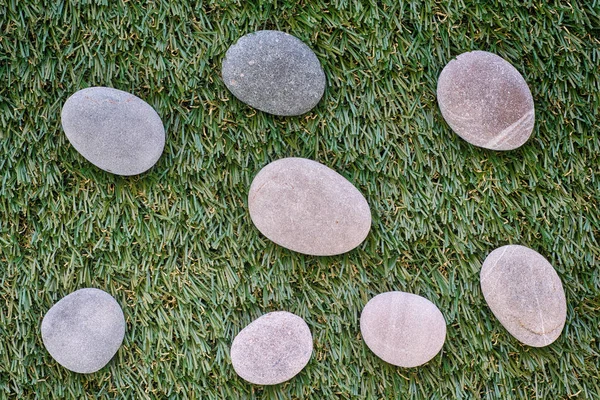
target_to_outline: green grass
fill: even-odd
[[[500,399],[600,399],[600,4],[597,0],[545,1],[312,1],[66,1],[0,0],[0,398],[125,398],[230,399],[239,398]],[[359,248],[343,256],[318,258],[293,253],[271,243],[253,227],[247,211],[247,192],[253,176],[268,162],[287,156],[309,157],[331,167],[353,182],[370,202],[373,218],[372,232]],[[494,52],[511,62],[528,81],[536,104],[536,126],[531,139],[517,151],[495,152],[473,147],[451,132],[436,104],[436,80],[444,65],[459,53],[476,49]],[[164,120],[168,141],[161,160],[148,173],[132,178],[115,177],[92,166],[70,146],[60,126],[60,108],[70,94],[92,85],[110,86],[136,94],[154,107]],[[220,79],[220,65],[226,49],[244,34],[260,29],[279,29],[299,37],[315,51],[329,80],[324,98],[314,110],[302,117],[282,118],[257,112],[232,97]],[[508,243],[526,244],[548,258],[562,278],[568,302],[567,324],[560,339],[544,349],[523,346],[506,332],[485,304],[479,285],[481,262],[492,249]],[[128,326],[123,346],[107,367],[92,375],[78,375],[61,368],[44,349],[40,336],[40,320],[53,303],[74,290],[91,286],[109,291],[122,306]],[[421,368],[395,368],[379,360],[361,341],[358,320],[361,309],[372,296],[387,290],[402,290],[426,296],[440,308],[448,323],[447,341],[440,355]],[[315,348],[310,364],[293,380],[275,387],[251,386],[236,375],[227,356],[233,336],[254,318],[272,310],[287,310],[304,317],[313,332]]]

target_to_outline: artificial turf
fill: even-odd
[[[254,398],[431,399],[600,399],[600,120],[600,3],[596,0],[544,1],[322,1],[64,1],[0,0],[0,398],[131,398],[216,399]],[[342,256],[317,258],[293,253],[268,241],[253,227],[247,211],[247,192],[253,176],[268,162],[287,156],[309,157],[331,167],[351,181],[367,197],[373,216],[372,232],[360,247]],[[452,133],[436,105],[436,80],[444,65],[459,53],[476,49],[491,51],[511,62],[527,80],[535,100],[536,124],[532,138],[518,150],[500,153],[473,147]],[[112,175],[91,165],[71,147],[60,126],[60,108],[71,93],[89,86],[108,86],[131,92],[153,105],[164,121],[168,139],[163,156],[151,171],[131,179]],[[314,110],[300,117],[282,118],[255,111],[231,96],[220,79],[220,64],[228,47],[242,35],[260,29],[278,29],[297,36],[315,50],[329,82],[323,99]],[[499,324],[485,303],[479,285],[480,264],[491,250],[507,243],[523,244],[545,255],[561,277],[568,301],[567,322],[561,337],[547,348],[524,347]],[[82,287],[98,287],[112,294],[122,306],[128,326],[123,346],[107,367],[92,375],[74,374],[58,365],[44,349],[39,330],[43,315],[58,299]],[[362,307],[377,293],[396,289],[422,295],[436,304],[447,320],[448,332],[442,352],[423,367],[404,369],[387,365],[370,352],[361,339],[358,320]],[[260,314],[285,309],[305,318],[313,333],[315,349],[309,365],[291,381],[274,387],[251,386],[236,375],[227,356],[233,336]]]

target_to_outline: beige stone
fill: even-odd
[[[249,192],[248,203],[251,219],[260,232],[275,243],[287,248],[301,253],[321,256],[345,253],[357,247],[367,236],[371,225],[371,215],[368,203],[360,192],[344,177],[322,164],[311,160],[300,158],[285,158],[273,162],[264,167],[253,180]]]
[[[440,310],[430,301],[420,296],[403,292],[395,291],[380,294],[371,299],[363,309],[360,319],[360,327],[363,340],[367,345],[378,357],[391,364],[407,368],[419,366],[429,361],[439,353],[445,341],[446,331],[446,322]]]
[[[264,315],[255,320],[238,333],[233,341],[230,354],[233,367],[238,375],[250,383],[261,385],[274,385],[287,381],[299,373],[307,364],[311,357],[313,349],[312,335],[308,326],[304,320],[297,315],[284,311],[276,311]]]
[[[535,251],[526,247],[518,245],[507,245],[492,251],[484,261],[480,274],[480,282],[483,295],[493,313],[510,334],[523,343],[530,346],[539,347],[547,346],[553,342],[560,336],[566,320],[566,298],[560,278],[550,263],[541,255]]]

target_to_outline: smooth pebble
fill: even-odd
[[[440,351],[445,341],[446,333],[446,322],[440,310],[430,301],[418,295],[397,291],[380,294],[371,299],[364,308],[360,317],[360,328],[363,339],[366,344],[378,357],[391,364],[407,368],[419,366],[434,358]]]
[[[264,315],[255,320],[239,332],[233,341],[230,354],[233,367],[238,375],[250,383],[261,385],[275,385],[287,381],[299,373],[307,364],[311,357],[313,349],[312,335],[308,326],[303,319],[296,315],[285,311],[276,311]]]
[[[566,298],[560,278],[554,268],[541,254],[527,247],[518,245],[506,245],[491,252],[484,261],[480,274],[480,281],[482,292],[487,303],[493,313],[510,334],[523,343],[530,346],[541,347],[549,345],[559,337],[565,324],[566,318]]]
[[[222,66],[222,78],[228,89],[241,101],[261,111],[280,116],[292,116],[304,114],[316,106],[324,93],[325,85],[325,75],[315,54],[309,47],[296,37],[280,31],[262,30],[243,36],[227,50]]]
[[[161,119],[153,108],[143,100],[127,92],[107,87],[90,87],[77,92],[68,98],[63,107],[61,118],[63,129],[72,146],[85,158],[100,169],[119,175],[128,176],[140,174],[151,168],[159,159],[163,151],[165,143],[165,132]]]
[[[264,167],[254,178],[249,191],[248,203],[251,219],[260,232],[274,242],[288,249],[305,254],[321,256],[342,254],[355,248],[367,237],[371,224],[371,215],[369,205],[361,193],[344,177],[322,164],[311,160],[300,158],[285,158],[273,162]]]
[[[121,308],[115,299],[109,294],[101,290],[93,288],[84,288],[76,291],[66,296],[56,303],[44,316],[41,326],[41,332],[44,345],[52,357],[65,368],[78,373],[93,373],[104,367],[113,357],[121,345],[125,332],[125,319]]]
[[[521,74],[508,62],[495,54],[483,51],[474,51],[461,54],[445,66],[438,79],[437,92],[438,104],[445,120],[455,133],[471,144],[493,150],[510,150],[520,147],[529,139],[534,127],[535,115],[533,98],[530,89]]]

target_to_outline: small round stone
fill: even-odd
[[[101,290],[93,288],[84,288],[76,291],[66,296],[56,303],[44,316],[41,327],[42,338],[44,345],[52,357],[65,368],[78,373],[93,373],[104,367],[114,356],[122,343],[125,332],[125,319],[120,306],[111,295]]]
[[[367,237],[371,224],[371,215],[369,205],[361,193],[344,177],[322,164],[311,160],[300,158],[285,158],[273,162],[264,167],[253,180],[249,192],[248,203],[251,219],[260,232],[275,243],[291,250],[310,255],[324,256],[341,254],[356,248]]]
[[[535,116],[533,99],[529,87],[520,73],[508,62],[495,54],[483,51],[472,51],[460,55],[446,65],[439,77],[437,88],[438,104],[445,120],[455,133],[471,144],[493,150],[511,150],[519,147],[527,141],[533,131]]]
[[[360,319],[360,327],[363,340],[376,355],[388,363],[398,366],[407,368],[419,366],[427,362],[437,355],[443,346],[446,334],[446,322],[440,310],[430,301],[420,296],[404,292],[394,291],[380,294],[371,299],[363,309]]]
[[[566,322],[566,298],[560,278],[553,267],[542,255],[531,249],[518,245],[507,245],[492,251],[484,261],[480,274],[480,281],[482,292],[487,303],[493,313],[512,336],[528,346],[541,347],[549,345],[559,337]]]
[[[289,380],[299,373],[307,364],[311,357],[313,349],[312,335],[308,326],[303,319],[291,313],[283,311],[267,313],[255,320],[243,329],[234,339],[231,349],[231,358],[232,364],[237,374],[250,383],[261,385],[275,385]]]
[[[127,92],[107,87],[90,87],[77,92],[67,99],[62,109],[61,122],[66,135],[73,147],[85,158],[97,167],[114,174],[127,176],[140,174],[151,168],[159,159],[163,151],[165,143],[165,132],[161,119],[153,108],[141,99]]]
[[[301,115],[312,109],[322,97],[325,87],[325,75],[315,54],[309,47],[296,37],[280,31],[263,30],[245,35],[229,48],[222,65],[222,78],[228,89],[241,101],[257,109],[274,115],[287,116]]]

